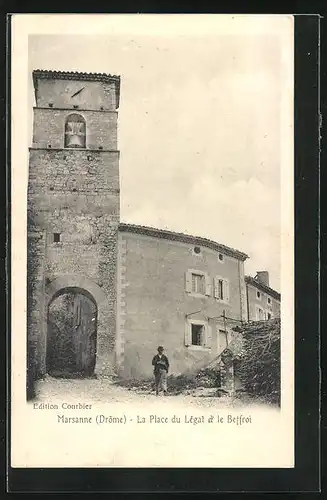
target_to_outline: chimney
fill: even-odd
[[[269,287],[269,275],[268,271],[257,271],[256,278],[256,280],[260,283]]]

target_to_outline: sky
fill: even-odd
[[[157,35],[131,31],[124,33],[113,33],[106,35],[29,35],[29,90],[30,128],[34,98],[31,72],[35,69],[110,73],[121,76],[121,91],[118,128],[118,147],[120,151],[121,221],[172,230],[209,238],[244,252],[250,257],[245,264],[245,273],[253,275],[260,270],[269,270],[271,287],[280,290],[281,228],[280,176],[281,172],[281,99],[283,88],[283,66],[279,36],[272,34],[240,34],[186,33],[182,35],[161,32]]]

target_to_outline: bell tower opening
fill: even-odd
[[[81,115],[77,114],[70,114],[67,118],[65,122],[65,135],[64,148],[86,148],[86,126],[85,119]]]

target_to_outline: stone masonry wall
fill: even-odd
[[[33,382],[45,373],[44,355],[45,347],[44,343],[45,339],[44,331],[45,325],[45,305],[44,301],[45,293],[46,236],[45,231],[35,227],[31,222],[28,228],[27,251],[27,278],[28,282],[27,291],[27,329],[28,333],[27,340],[27,390],[29,396],[33,390]]]
[[[39,108],[34,108],[33,147],[47,147],[51,144],[51,148],[64,148],[65,126],[65,121],[70,114],[79,114],[85,119],[86,125],[86,147],[89,149],[99,149],[99,147],[105,150],[117,150],[117,112],[106,112],[87,110]]]
[[[118,195],[119,191],[119,171],[118,167],[119,155],[117,151],[108,151],[66,150],[30,149],[30,171],[29,175],[30,181],[29,193],[45,198],[50,195],[50,191],[56,192],[65,195],[71,193],[82,193],[88,196],[103,194],[97,203],[98,207],[104,207],[108,206],[106,195],[109,192]],[[76,194],[76,199],[75,206],[78,202],[78,194]],[[51,210],[52,205],[47,208]]]
[[[54,173],[56,164],[60,165],[60,160],[53,161],[53,151],[44,151],[40,157],[39,151],[32,151],[31,159],[35,160],[31,166],[29,205],[35,221],[39,226],[47,228],[47,244],[45,274],[48,281],[54,281],[58,276],[73,274],[88,278],[101,287],[106,294],[108,302],[105,312],[99,311],[98,334],[97,342],[99,359],[97,365],[98,371],[109,370],[113,362],[116,326],[116,277],[117,255],[117,231],[119,220],[119,193],[116,187],[118,183],[117,175],[112,175],[114,189],[109,192],[109,188],[105,189],[106,183],[103,175],[104,182],[95,188],[91,181],[96,182],[97,176],[101,181],[101,174],[84,173],[83,182],[75,182],[80,188],[74,195],[70,181],[73,168],[78,179],[78,172],[85,172],[89,166],[89,162],[77,157],[77,161],[70,157],[74,167],[68,168],[69,174],[64,173],[66,167],[64,160],[58,170],[57,177]],[[60,233],[60,242],[54,242],[54,233]],[[100,160],[101,167],[105,168],[103,159]],[[112,165],[107,165],[108,173]],[[32,175],[34,164],[35,170]]]

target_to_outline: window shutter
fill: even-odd
[[[192,292],[192,273],[190,271],[186,271],[185,276],[185,288],[186,292]]]
[[[204,343],[205,347],[210,348],[211,348],[212,342],[212,329],[210,325],[208,323],[205,327],[205,336]]]
[[[224,292],[224,298],[223,296],[224,301],[230,302],[229,301],[229,282],[228,280],[224,280],[224,286],[223,284]]]
[[[185,346],[190,346],[192,342],[191,333],[191,326],[189,322],[187,321],[186,320],[185,327]]]
[[[205,277],[205,295],[210,296],[211,296],[211,281],[210,277],[206,272]]]
[[[219,297],[219,287],[218,289],[219,283],[219,278],[217,275],[214,279],[214,297],[218,299]]]

